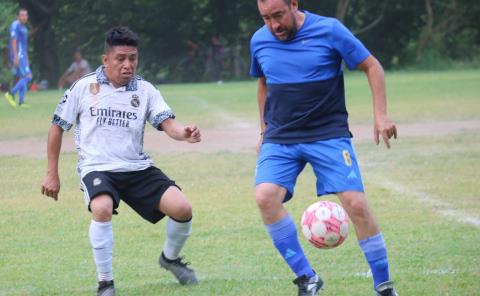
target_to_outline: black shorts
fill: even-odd
[[[169,187],[174,186],[180,189],[173,180],[171,180],[159,169],[153,166],[141,171],[123,172],[93,171],[87,174],[81,181],[81,188],[85,196],[85,201],[90,211],[90,202],[97,196],[103,194],[107,194],[111,196],[113,200],[114,211],[115,215],[121,199],[131,207],[131,208],[145,219],[152,223],[157,223],[166,215],[159,210],[159,203],[162,196]]]

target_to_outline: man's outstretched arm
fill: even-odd
[[[60,180],[58,172],[59,155],[61,148],[63,133],[63,129],[57,125],[53,124],[51,125],[48,136],[47,150],[48,166],[47,173],[42,183],[41,193],[52,198],[56,200],[58,199],[58,194],[60,190]]]
[[[161,123],[161,127],[165,132],[168,136],[176,140],[182,141],[186,141],[192,143],[196,143],[201,141],[201,136],[199,128],[195,125],[187,125],[185,126],[176,122],[174,119],[170,118],[165,120]]]
[[[387,147],[390,148],[390,144],[389,141],[392,137],[397,138],[397,130],[395,124],[389,119],[387,110],[386,90],[384,72],[382,66],[376,58],[370,55],[368,58],[358,65],[358,69],[363,70],[368,79],[372,95],[374,116],[374,140],[377,145],[380,143],[379,137],[381,136]]]

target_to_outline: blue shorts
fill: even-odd
[[[288,201],[293,195],[294,187],[298,176],[308,162],[312,167],[317,179],[316,188],[318,196],[347,191],[353,191],[364,192],[364,189],[358,164],[354,148],[350,138],[336,138],[317,142],[298,144],[281,144],[265,143],[262,145],[259,157],[257,161],[255,179],[255,185],[263,183],[272,183],[288,189],[285,197],[284,202]]]
[[[12,74],[19,78],[22,78],[27,76],[31,74],[31,70],[29,66],[28,60],[25,58],[20,58],[19,61],[19,63],[17,67],[12,67]],[[13,65],[13,60],[12,63]]]

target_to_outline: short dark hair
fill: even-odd
[[[285,4],[290,5],[291,4],[291,0],[283,0]],[[256,0],[260,2],[264,2],[267,0]]]
[[[19,16],[20,14],[20,12],[24,11],[28,13],[27,9],[23,8],[19,8],[16,15]]]
[[[105,52],[109,51],[112,47],[117,46],[129,46],[138,47],[139,40],[138,35],[127,27],[119,26],[121,27],[115,27],[109,30],[105,35]]]

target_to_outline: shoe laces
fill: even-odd
[[[393,288],[388,288],[390,289],[387,289],[381,292],[379,292],[380,295],[385,296],[392,296],[397,295],[393,293]]]
[[[309,278],[304,275],[301,275],[303,276],[297,278],[292,282],[297,285],[301,291],[307,291],[308,286]]]
[[[190,265],[190,262],[183,262],[184,257],[178,257],[177,259],[171,260],[170,259],[171,263],[172,263],[188,269],[190,269],[186,266]]]

